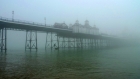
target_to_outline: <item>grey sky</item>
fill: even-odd
[[[126,33],[129,35],[136,34],[140,33],[140,0],[0,0],[0,16],[5,17],[11,18],[12,16],[12,12],[14,9],[15,14],[14,18],[24,20],[37,22],[42,23],[44,23],[44,17],[46,17],[46,20],[47,24],[51,24],[52,25],[56,22],[61,22],[59,23],[65,22],[68,26],[71,22],[73,24],[78,19],[81,24],[84,24],[85,19],[89,20],[91,26],[93,26],[95,23],[100,30],[100,32],[106,33],[114,35],[119,35],[123,33],[125,34]]]
[[[84,24],[84,22],[87,18],[89,20],[91,25],[93,26],[95,24],[102,30],[100,31],[111,33],[110,29],[111,31],[112,29],[114,33],[118,32],[126,27],[131,28],[139,28],[140,22],[140,15],[139,17],[140,11],[140,1],[138,0],[1,0],[0,3],[0,16],[2,16],[10,18],[12,17],[11,14],[14,9],[15,13],[15,19],[19,19],[23,20],[32,21],[43,23],[44,23],[44,17],[46,17],[48,25],[49,24],[53,24],[56,22],[64,22],[68,24],[73,23],[74,23],[77,18],[80,22],[80,23]]]

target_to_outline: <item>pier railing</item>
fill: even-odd
[[[66,29],[60,28],[56,28],[51,25],[46,24],[46,25],[42,23],[33,22],[29,21],[22,20],[10,18],[1,17],[0,15],[0,21],[11,23],[20,24],[27,25],[36,26],[49,28],[58,29],[65,30],[72,31],[72,29]],[[108,35],[104,35],[98,34],[105,37],[112,37],[114,36]],[[79,33],[78,31],[77,33]],[[94,33],[94,35],[95,35],[95,34]]]
[[[0,21],[2,21],[6,22],[19,24],[30,25],[35,26],[48,27],[52,27],[52,25],[45,24],[47,25],[40,23],[34,22],[22,20],[10,18],[0,17]]]

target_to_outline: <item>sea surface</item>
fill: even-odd
[[[94,50],[96,49],[67,49],[53,50],[51,51],[50,49],[44,50],[38,50],[38,52],[32,52],[21,50],[8,50],[7,53],[0,53],[0,79],[140,79],[140,46],[135,46],[131,47],[123,47],[117,48]]]

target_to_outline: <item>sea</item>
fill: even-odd
[[[0,52],[0,79],[140,79],[140,46],[128,46],[126,47],[107,48],[105,49],[78,49],[68,48],[56,50],[54,49],[52,50],[50,49],[34,51],[30,52],[31,51],[17,50],[9,50],[5,53]]]

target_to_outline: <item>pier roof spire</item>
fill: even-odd
[[[89,21],[87,19],[85,22],[85,26],[89,26]]]
[[[76,20],[76,24],[79,24],[79,22],[80,21]]]

